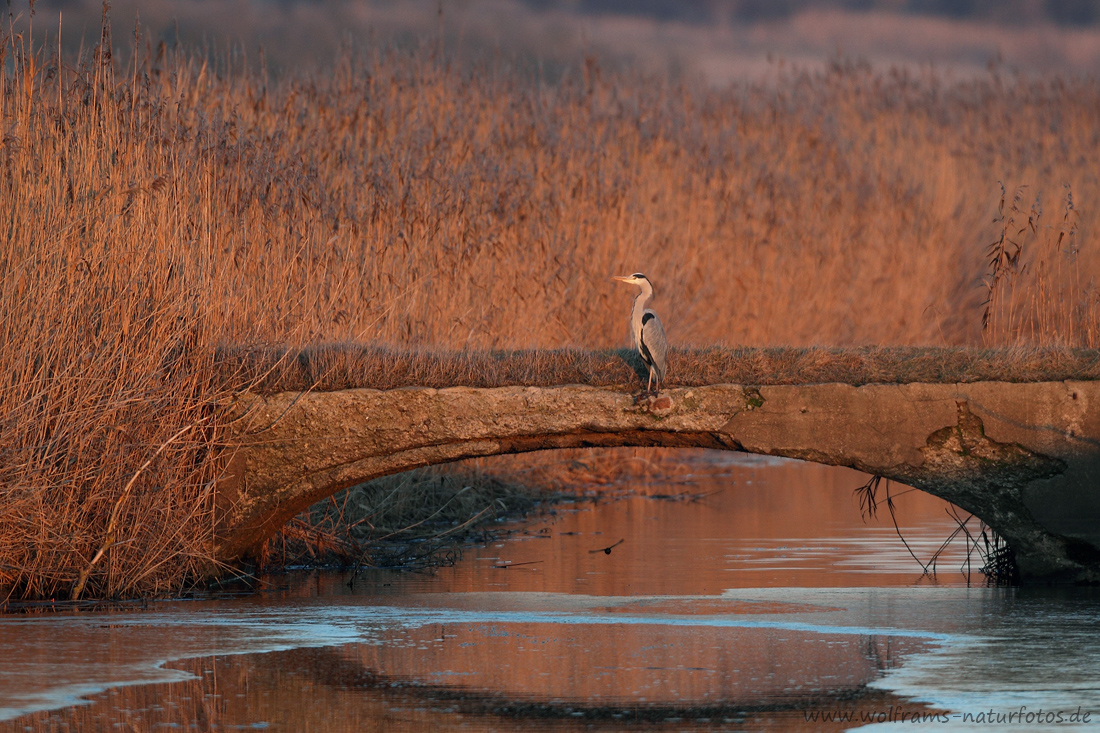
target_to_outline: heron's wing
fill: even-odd
[[[646,310],[643,315],[641,334],[642,345],[649,354],[652,363],[660,379],[664,379],[667,369],[667,358],[668,346],[665,331],[661,322],[654,311]]]

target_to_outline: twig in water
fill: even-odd
[[[868,481],[863,485],[856,488],[853,492],[859,497],[860,503],[860,511],[862,519],[865,523],[868,517],[873,518],[877,516],[877,503],[876,494],[883,477],[876,475],[870,477]]]
[[[934,575],[934,572],[930,572],[929,568],[932,563],[926,564],[921,562],[908,544],[901,532],[896,519],[896,508],[893,501],[893,498],[890,493],[890,480],[886,478],[886,501],[890,516],[896,532],[909,553],[922,569],[924,575]]]
[[[606,547],[593,550],[588,550],[589,554],[595,554],[601,552],[610,555],[613,548],[625,542],[625,538],[613,544]]]
[[[939,557],[959,534],[963,533],[968,539],[966,566],[966,574],[969,583],[970,575],[969,567],[970,549],[969,543],[971,536],[966,525],[974,515],[969,515],[965,520],[958,515],[957,510],[953,505],[945,510],[948,514],[955,522],[957,526],[947,537],[932,555],[928,564],[934,576],[936,572],[936,564]]]
[[[516,563],[509,563],[495,564],[491,566],[494,569],[507,569],[511,567],[515,567],[534,564],[538,564],[544,562],[543,560],[539,560],[535,561],[528,561]]]
[[[877,517],[877,493],[880,483],[884,480],[882,476],[874,475],[865,484],[855,489],[855,493],[859,496],[861,516],[865,522],[868,517]],[[890,490],[890,479],[885,479],[885,490],[886,496],[885,501],[896,532],[909,553],[922,569],[924,575],[934,574],[929,569],[933,564],[935,557],[927,564],[921,562],[908,544],[901,532],[896,519],[896,509]]]

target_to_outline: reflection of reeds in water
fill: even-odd
[[[0,194],[4,239],[0,254],[0,597],[65,597],[86,570],[85,594],[104,596],[170,592],[207,562],[213,529],[213,488],[223,454],[211,407],[245,379],[214,368],[218,345],[376,343],[401,348],[485,349],[619,346],[624,342],[626,304],[607,276],[644,265],[657,284],[659,307],[675,344],[968,344],[981,340],[979,279],[988,224],[974,195],[1008,172],[1038,189],[1074,183],[1074,267],[1034,267],[1039,318],[1019,320],[1012,296],[997,296],[989,341],[1090,342],[1092,299],[1065,324],[1053,316],[1061,293],[1086,294],[1097,263],[1082,234],[1095,228],[1100,177],[1080,156],[1093,149],[1100,84],[1092,80],[991,77],[962,84],[838,63],[818,73],[783,70],[771,83],[718,92],[589,67],[550,83],[501,68],[452,64],[432,46],[405,52],[348,53],[325,74],[275,80],[228,66],[219,70],[140,36],[126,63],[112,57],[110,27],[104,25],[103,43],[76,64],[7,30],[0,32]]]
[[[12,721],[11,729],[26,732],[186,729],[219,730],[277,725],[289,730],[322,730],[335,732],[448,730],[461,725],[487,731],[534,727],[541,731],[636,730],[725,730],[735,721],[738,731],[816,731],[828,726],[808,719],[807,711],[839,711],[861,721],[903,704],[910,714],[929,709],[862,684],[919,645],[878,638],[836,643],[810,660],[802,644],[776,644],[728,653],[729,639],[708,634],[709,646],[698,645],[710,661],[728,665],[749,661],[762,678],[785,677],[773,686],[787,686],[790,675],[827,674],[827,689],[773,695],[726,684],[702,699],[646,703],[630,700],[553,700],[544,694],[547,663],[531,663],[515,637],[487,648],[462,649],[451,643],[452,656],[425,674],[422,669],[395,670],[388,675],[372,665],[372,649],[358,645],[299,649],[255,655],[204,657],[168,663],[170,667],[191,673],[195,678],[177,683],[118,687],[92,696],[90,704],[27,715]],[[561,664],[552,677],[559,686],[572,682],[585,693],[608,681],[607,659],[578,650],[572,666]],[[478,690],[463,686],[464,676],[442,677],[438,672],[472,660],[476,670],[502,670],[506,661],[511,672],[499,689]],[[615,678],[623,690],[634,694],[643,671],[621,669]],[[853,685],[837,684],[844,672],[855,672]],[[634,644],[645,644],[644,632],[628,640]],[[749,669],[736,681],[747,681]]]

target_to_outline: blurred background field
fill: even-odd
[[[241,386],[215,367],[218,347],[360,343],[415,350],[605,348],[625,345],[629,294],[609,281],[610,275],[643,269],[657,285],[657,307],[676,346],[1097,345],[1097,227],[1100,27],[1088,4],[1026,2],[934,7],[788,3],[785,13],[754,12],[752,4],[188,2],[115,3],[101,32],[99,3],[14,4],[4,23],[0,91],[0,379],[0,486],[0,587],[16,595],[64,594],[83,569],[96,593],[121,595],[168,591],[205,562],[221,455],[215,401]]]
[[[442,0],[116,0],[112,4],[118,30],[132,30],[136,15],[154,37],[180,41],[192,47],[241,48],[256,62],[260,45],[270,66],[288,71],[331,61],[340,42],[414,45],[425,37],[441,39],[448,49],[463,57],[502,56],[549,71],[572,68],[585,55],[596,57],[606,66],[628,66],[650,72],[702,78],[718,86],[773,72],[776,61],[820,68],[833,57],[864,58],[881,67],[932,65],[959,78],[981,74],[992,64],[1041,73],[1095,73],[1100,66],[1100,6],[1090,0]],[[100,0],[38,0],[38,11],[53,31],[58,13],[64,16],[66,47],[75,51],[82,41],[89,47],[98,39]]]

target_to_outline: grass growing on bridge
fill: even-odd
[[[633,350],[457,351],[397,350],[374,346],[330,345],[293,350],[285,348],[222,349],[216,362],[226,381],[244,378],[260,393],[307,390],[328,391],[356,388],[391,389],[413,386],[441,388],[466,385],[471,387],[585,385],[634,387],[646,375],[642,363]],[[668,387],[720,384],[768,385],[830,383],[965,383],[981,381],[1027,382],[1100,379],[1100,349],[1017,347],[986,348],[884,347],[792,347],[673,349],[669,357]]]
[[[67,59],[0,29],[0,495],[0,598],[69,596],[84,575],[86,596],[130,596],[171,592],[207,565],[216,527],[215,486],[226,454],[213,407],[227,393],[256,383],[263,389],[410,384],[631,381],[630,369],[615,352],[551,351],[494,356],[489,351],[622,347],[630,295],[607,278],[642,268],[656,282],[659,308],[674,345],[793,344],[796,350],[675,352],[673,382],[896,381],[901,361],[944,380],[967,374],[1095,375],[1093,357],[1080,351],[922,352],[800,350],[816,344],[1097,346],[1099,255],[1090,238],[1100,225],[1100,171],[1094,163],[1100,82],[1088,79],[991,77],[957,83],[839,63],[820,73],[789,71],[768,85],[747,83],[722,92],[578,64],[553,83],[500,66],[468,67],[439,56],[434,47],[348,54],[323,73],[275,79],[146,42],[139,29],[132,56],[122,60],[105,24],[102,43],[80,59]],[[310,366],[296,358],[267,374],[271,344],[307,344]],[[390,350],[320,349],[323,343],[380,343]],[[1007,202],[999,206],[998,179],[1008,186]]]

